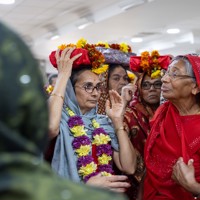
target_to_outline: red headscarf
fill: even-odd
[[[186,55],[186,56],[190,62],[192,66],[194,74],[195,74],[196,79],[198,87],[200,88],[200,57],[191,55]]]

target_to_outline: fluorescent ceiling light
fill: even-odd
[[[92,24],[92,22],[88,22],[78,25],[78,29],[83,29]]]
[[[176,28],[172,28],[174,29],[168,29],[167,32],[169,34],[176,34],[180,32],[180,29]]]
[[[124,11],[125,11],[131,8],[139,5],[144,3],[144,0],[131,0],[127,1],[122,2],[121,6],[120,4],[120,8]]]
[[[14,4],[15,2],[15,0],[0,0],[0,4]]]
[[[135,43],[139,43],[143,41],[144,40],[140,37],[133,37],[131,40],[131,42]]]
[[[51,40],[55,40],[59,38],[61,36],[57,35],[53,35],[50,39]]]

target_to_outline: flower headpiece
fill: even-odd
[[[131,53],[132,51],[131,47],[127,44],[125,43],[115,44],[117,43],[109,44],[106,42],[99,42],[95,45],[98,47],[110,48],[114,49],[119,50],[125,53]]]
[[[159,77],[161,73],[161,69],[162,69],[166,70],[170,62],[170,56],[160,56],[160,55],[157,50],[153,51],[152,50],[151,54],[147,51],[141,53],[141,56],[132,56],[130,59],[130,67],[132,71],[139,72],[146,72],[151,78],[155,78]]]
[[[136,75],[132,72],[128,70],[126,70],[128,77],[131,83],[135,83],[137,79]]]
[[[104,55],[105,59],[105,63],[110,64],[117,64],[127,66],[129,66],[129,61],[131,56],[135,55],[137,54],[130,52],[132,51],[130,46],[125,43],[115,44],[117,43],[111,44],[109,44],[104,42],[100,42],[95,45],[97,50],[101,52]]]
[[[94,44],[88,44],[86,40],[82,38],[75,44],[63,44],[58,47],[61,51],[60,53],[66,48],[72,47],[76,47],[76,49],[72,52],[71,57],[80,53],[82,53],[82,55],[74,61],[73,66],[73,70],[74,68],[78,68],[81,66],[87,65],[91,65],[92,71],[97,74],[100,74],[104,72],[108,69],[108,65],[104,64],[105,63],[105,59],[103,54],[99,51],[96,49]],[[49,57],[49,58],[52,65],[56,68],[57,68],[57,62],[55,56],[56,51],[52,51]]]

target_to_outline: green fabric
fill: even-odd
[[[47,124],[48,118],[47,107],[43,90],[43,82],[36,61],[28,49],[21,40],[4,26],[0,26],[0,126],[1,130],[0,151],[8,151],[10,152],[15,151],[20,152],[25,150],[30,152],[35,155],[39,155],[45,146],[46,140]]]
[[[41,154],[46,145],[47,139],[48,117],[47,106],[43,89],[43,82],[36,61],[26,46],[17,35],[0,23],[0,200],[60,200],[64,199],[75,200],[108,200],[112,199],[119,200],[124,200],[124,196],[111,192],[89,187],[85,185],[77,184],[70,181],[64,180],[56,176],[51,170],[49,165],[41,161]]]

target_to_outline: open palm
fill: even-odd
[[[110,100],[111,101],[107,100],[106,105],[106,113],[111,119],[116,118],[123,118],[124,110],[124,106],[122,98],[116,91],[112,90],[110,91],[109,92]]]

